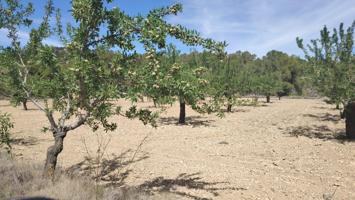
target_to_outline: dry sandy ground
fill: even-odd
[[[99,137],[85,126],[67,134],[64,150],[59,158],[59,166],[81,173],[88,169],[84,164],[80,164],[87,154],[84,143],[93,156],[98,146],[97,139],[111,140],[106,151],[106,165],[104,179],[112,181],[118,185],[135,186],[180,199],[329,199],[350,200],[355,199],[355,143],[343,139],[344,129],[344,121],[339,119],[337,111],[320,100],[304,99],[284,99],[280,101],[273,99],[273,103],[257,107],[238,107],[221,119],[215,116],[206,116],[187,110],[189,124],[184,126],[176,125],[178,105],[175,105],[164,113],[157,129],[142,125],[139,121],[125,119],[121,117],[111,119],[118,122],[119,129],[110,135],[104,134]],[[18,158],[27,160],[43,162],[47,147],[53,143],[51,135],[40,131],[46,120],[42,113],[30,105],[31,110],[27,111],[12,107],[5,101],[0,101],[0,110],[11,113],[15,123],[14,135],[19,143],[13,147]],[[153,103],[143,103],[142,106],[148,106]]]

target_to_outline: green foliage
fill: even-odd
[[[32,5],[28,4],[25,8],[19,1],[6,1],[6,4],[0,4],[0,11],[3,16],[0,24],[0,28],[6,28],[9,32],[8,36],[12,41],[12,45],[0,51],[1,55],[0,60],[1,71],[4,71],[3,88],[3,95],[10,96],[13,104],[17,105],[22,102],[27,101],[27,95],[25,89],[27,82],[35,82],[40,81],[45,78],[53,78],[43,76],[43,73],[48,73],[44,68],[38,68],[42,63],[38,63],[41,55],[45,59],[43,56],[44,51],[42,43],[41,45],[42,40],[50,35],[49,24],[49,19],[54,10],[52,1],[48,1],[45,7],[46,12],[42,22],[38,28],[31,30],[29,42],[22,48],[18,39],[18,28],[21,26],[30,26],[32,22],[28,18],[33,11]],[[17,57],[19,59],[13,59]],[[29,67],[24,67],[26,65]]]
[[[282,96],[286,96],[292,94],[296,94],[301,95],[303,92],[304,83],[303,82],[304,72],[303,68],[305,63],[299,58],[294,56],[290,56],[282,52],[272,50],[265,55],[262,59],[256,59],[248,74],[251,93],[260,94],[267,96],[275,95]]]
[[[168,15],[175,15],[183,9],[180,4],[153,10],[145,16],[129,16],[117,7],[111,8],[104,0],[73,0],[71,13],[76,21],[75,25],[68,25],[65,34],[60,21],[60,12],[53,7],[53,2],[49,0],[45,8],[45,13],[40,27],[32,29],[29,42],[25,45],[19,46],[17,30],[24,24],[25,18],[29,16],[30,12],[24,12],[20,4],[13,1],[7,1],[1,4],[1,28],[5,28],[10,30],[9,38],[13,41],[12,45],[3,51],[4,55],[11,54],[2,60],[7,70],[3,70],[10,81],[10,91],[18,91],[23,96],[34,103],[38,108],[44,112],[50,123],[50,127],[43,129],[52,131],[54,135],[66,133],[84,124],[91,126],[94,131],[101,127],[108,131],[114,130],[117,126],[115,122],[109,122],[108,118],[113,115],[120,114],[130,118],[138,118],[145,123],[151,123],[155,125],[156,114],[147,110],[137,109],[134,105],[126,111],[122,111],[120,106],[111,102],[112,99],[123,98],[129,99],[134,102],[144,89],[155,88],[165,81],[154,76],[162,74],[161,69],[160,51],[166,47],[166,40],[168,36],[173,37],[188,45],[199,45],[219,55],[223,55],[225,43],[216,42],[210,39],[204,39],[195,31],[187,29],[179,25],[168,24],[164,19]],[[163,84],[169,90],[169,94],[177,88],[184,95],[189,102],[193,102],[198,89],[186,80],[173,85]],[[57,34],[64,44],[64,48],[59,50],[42,43],[43,39],[53,34]],[[140,56],[134,53],[136,43],[141,43],[146,51],[144,65],[131,67]],[[49,22],[55,10],[56,12],[57,27],[51,27]],[[149,93],[160,98],[168,94],[156,91],[146,91]],[[153,75],[140,79],[136,79],[143,72],[149,72]],[[190,79],[189,72],[181,71],[179,76]],[[59,118],[54,117],[55,112],[59,113]],[[11,94],[14,100],[15,95]]]
[[[216,96],[221,99],[225,102],[230,106],[238,104],[237,98],[247,94],[252,90],[252,86],[251,81],[252,77],[250,72],[256,57],[257,56],[247,52],[237,52],[233,54],[229,54],[223,61],[215,58],[213,61],[214,66],[210,67],[211,72],[209,77],[212,87],[213,88],[211,92],[213,96]]]
[[[14,126],[13,122],[11,122],[10,115],[6,113],[2,114],[0,112],[0,148],[2,148],[6,150],[8,152],[10,152],[12,147],[11,146],[11,135],[10,131]]]
[[[355,101],[355,70],[354,47],[354,36],[355,20],[352,25],[345,30],[343,24],[341,23],[338,29],[334,29],[332,34],[326,26],[320,31],[320,38],[312,40],[307,46],[304,46],[302,39],[297,38],[297,44],[304,52],[309,64],[308,70],[314,85],[317,87],[320,93],[329,98],[329,102],[339,105],[342,103],[343,107],[349,104],[350,102]]]

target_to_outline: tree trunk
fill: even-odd
[[[266,102],[269,103],[270,103],[270,95],[267,95],[266,98]]]
[[[351,139],[355,139],[355,102],[349,102],[346,107],[344,113],[345,111],[345,117],[346,129],[346,133],[347,137]]]
[[[227,107],[227,112],[231,112],[232,110],[232,104],[228,104]]]
[[[22,101],[23,109],[27,111],[28,109],[27,104],[27,100],[24,100]]]
[[[62,152],[63,148],[63,142],[66,135],[66,132],[62,133],[55,133],[54,136],[54,145],[50,146],[47,150],[47,156],[45,161],[44,174],[45,177],[54,177],[54,174],[57,162],[58,155]]]
[[[179,120],[179,124],[185,124],[186,111],[185,108],[185,101],[180,99],[180,111]]]
[[[278,96],[278,99],[281,100],[281,96]]]
[[[153,101],[154,107],[157,107],[157,100],[153,98]]]

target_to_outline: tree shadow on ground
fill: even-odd
[[[328,126],[322,125],[316,125],[312,126],[303,126],[291,127],[287,129],[284,133],[296,137],[303,136],[305,137],[318,139],[335,141],[343,144],[347,142],[354,142],[354,140],[348,139],[346,136],[345,132],[331,130]]]
[[[56,199],[45,197],[22,197],[18,198],[13,198],[10,200],[54,200]]]
[[[302,115],[305,117],[309,117],[314,118],[320,121],[326,121],[339,122],[341,120],[340,115],[336,115],[329,113],[325,113],[321,114],[317,114],[319,115],[311,114],[306,114]]]
[[[178,124],[179,118],[175,117],[162,117],[158,120],[158,124],[161,125],[183,125],[192,126],[193,128],[198,127],[214,127],[216,126],[212,123],[216,121],[214,120],[206,118],[208,117],[198,116],[188,116],[190,117],[186,117],[186,123],[184,124]]]
[[[39,140],[37,138],[33,137],[29,137],[25,138],[17,138],[11,139],[11,142],[10,140],[11,145],[27,146],[30,146],[37,145]]]
[[[241,113],[250,112],[250,110],[249,109],[235,108],[237,109],[233,109],[229,112],[228,113],[227,109],[222,109],[222,110],[225,114],[236,113]]]
[[[146,192],[149,194],[153,195],[154,192],[163,193],[169,193],[183,197],[186,197],[197,200],[202,200],[213,199],[199,196],[192,192],[201,191],[208,193],[208,196],[211,196],[215,197],[219,196],[219,191],[234,190],[247,190],[246,188],[240,187],[222,186],[230,184],[227,182],[211,182],[203,181],[201,177],[200,178],[200,173],[193,173],[191,174],[183,173],[174,178],[170,178],[158,177],[151,180],[147,181],[142,184],[138,186],[138,189]]]
[[[135,152],[131,150],[127,150],[119,155],[111,154],[108,159],[105,158],[100,161],[94,158],[89,158],[87,157],[82,161],[66,169],[67,174],[71,176],[84,175],[89,176],[107,186],[116,186],[118,187],[124,185],[126,179],[132,171],[129,166],[134,163],[139,162],[150,157],[145,153],[139,156],[135,156]],[[129,156],[133,153],[133,157]]]
[[[334,107],[318,106],[313,106],[313,108],[325,110],[339,110]]]

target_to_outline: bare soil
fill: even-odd
[[[149,126],[145,126],[137,120],[130,120],[119,116],[111,119],[118,123],[119,128],[113,133],[107,134],[102,130],[97,131],[99,137],[87,127],[82,127],[69,133],[65,140],[64,149],[59,158],[59,166],[73,173],[85,173],[88,168],[84,161],[89,154],[94,157],[100,140],[104,141],[111,140],[107,147],[105,157],[105,167],[102,173],[102,180],[117,186],[134,186],[147,191],[152,191],[158,196],[163,194],[175,199],[333,199],[350,200],[355,199],[355,143],[344,139],[345,125],[332,105],[328,105],[319,99],[284,99],[280,101],[273,98],[270,104],[263,103],[257,107],[243,106],[235,107],[232,113],[228,114],[222,119],[212,115],[201,115],[189,109],[187,111],[187,125],[177,125],[179,107],[177,103],[163,113],[159,121],[159,127],[155,129]],[[17,158],[33,162],[44,162],[46,150],[53,142],[51,134],[41,132],[43,124],[47,124],[45,116],[31,104],[28,105],[30,111],[24,111],[19,107],[11,107],[7,101],[1,100],[0,105],[1,112],[10,112],[15,123],[14,136],[14,152]],[[152,106],[153,102],[139,103],[144,107]]]

